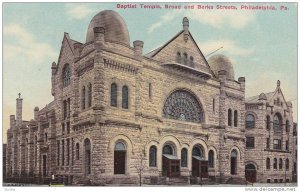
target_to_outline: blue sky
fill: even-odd
[[[9,127],[9,114],[15,114],[15,99],[18,93],[22,92],[23,102],[23,118],[29,120],[33,118],[33,110],[35,106],[42,108],[53,99],[50,92],[51,74],[51,65],[53,61],[57,62],[64,32],[68,32],[71,38],[84,43],[88,25],[93,16],[102,10],[109,9],[115,10],[124,18],[129,30],[131,45],[134,40],[144,40],[144,53],[149,52],[166,42],[182,29],[182,17],[187,16],[190,22],[190,30],[202,52],[206,55],[222,46],[225,47],[217,52],[229,56],[234,66],[236,80],[240,76],[246,76],[246,96],[258,95],[262,92],[269,92],[275,90],[277,79],[281,80],[281,86],[287,100],[293,100],[294,114],[294,121],[296,121],[297,109],[297,5],[293,3],[275,3],[271,4],[245,3],[252,5],[272,5],[279,9],[275,11],[219,10],[191,10],[143,9],[116,9],[116,3],[92,3],[88,4],[78,3],[5,3],[3,7],[3,121],[4,131]],[[281,5],[288,7],[286,11],[279,11]],[[235,5],[239,7],[238,3],[225,4],[217,3],[221,5]],[[212,3],[200,3],[204,5],[217,5]],[[167,3],[160,3],[162,6]],[[184,3],[175,3],[184,5]]]

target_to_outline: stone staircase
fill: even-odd
[[[242,185],[246,185],[248,182],[244,179],[246,178],[236,177],[229,177],[225,182],[225,184],[233,184]]]
[[[178,186],[181,185],[189,185],[188,177],[181,177],[183,176],[179,177],[170,178],[167,180],[167,184],[170,185]]]

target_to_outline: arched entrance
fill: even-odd
[[[233,149],[231,152],[231,159],[230,157],[231,161],[231,173],[232,175],[236,175],[237,173],[237,156],[238,154],[236,149]]]
[[[247,164],[245,167],[245,177],[248,182],[255,183],[256,181],[256,167],[252,164]]]
[[[197,145],[193,147],[192,154],[192,176],[195,177],[208,178],[208,161],[205,161],[204,154],[204,152],[202,146],[198,145]]]
[[[119,141],[115,144],[114,155],[114,174],[125,174],[126,156],[126,146],[123,142]]]
[[[172,145],[168,144],[165,144],[163,148],[163,157],[162,162],[163,160],[162,167],[162,172],[163,176],[172,177],[179,177],[180,175],[180,159],[178,159],[175,155],[175,151]]]

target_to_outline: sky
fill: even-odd
[[[281,80],[281,86],[286,100],[293,102],[294,121],[297,122],[297,28],[297,3],[291,3],[178,3],[172,5],[182,5],[181,9],[164,9],[164,5],[169,3],[141,3],[147,5],[161,5],[163,9],[148,9],[140,8],[140,3],[136,3],[138,8],[124,9],[117,8],[117,3],[3,3],[3,42],[3,75],[3,142],[6,143],[6,131],[9,127],[9,115],[16,113],[16,99],[21,92],[23,100],[23,120],[29,120],[33,118],[33,110],[36,105],[41,109],[54,99],[51,94],[51,65],[53,61],[57,63],[64,32],[69,33],[71,39],[84,43],[88,26],[92,17],[102,10],[115,10],[123,17],[129,30],[131,46],[133,41],[138,40],[144,41],[144,50],[145,54],[165,43],[182,29],[182,17],[188,17],[190,25],[189,29],[202,52],[205,56],[223,46],[217,53],[226,55],[233,63],[235,74],[235,79],[242,76],[246,78],[246,97],[257,95],[263,92],[267,93],[275,90],[277,80]],[[278,10],[241,10],[240,5],[265,6],[273,6]],[[226,6],[231,5],[237,6],[237,10],[216,9],[218,5]],[[213,6],[213,10],[201,9],[196,9],[198,5],[206,5]],[[194,9],[184,9],[184,5],[195,5]],[[280,10],[281,5],[288,9]]]

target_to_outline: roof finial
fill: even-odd
[[[280,87],[280,80],[277,80],[277,87]]]
[[[21,94],[22,93],[18,93],[19,99],[21,95]]]
[[[189,30],[189,21],[187,17],[184,17],[182,22],[183,26],[184,31],[185,30]]]

